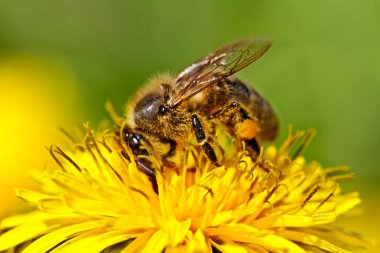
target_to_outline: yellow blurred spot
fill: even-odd
[[[76,119],[72,113],[78,114],[78,110],[76,105],[78,101],[77,97],[78,93],[75,89],[75,83],[67,71],[56,65],[27,56],[4,59],[0,59],[0,186],[0,206],[0,217],[13,210],[17,210],[17,205],[23,203],[16,198],[13,189],[17,187],[30,187],[27,172],[32,169],[43,168],[48,155],[45,147],[49,145],[58,139],[58,126],[67,126]]]
[[[363,202],[362,206],[351,211],[348,215],[344,216],[339,219],[337,224],[342,227],[350,227],[354,231],[360,234],[365,235],[365,239],[370,242],[371,246],[369,250],[370,253],[380,252],[380,231],[378,226],[374,225],[374,220],[380,212],[380,206],[377,195],[373,194],[363,191],[362,194]]]

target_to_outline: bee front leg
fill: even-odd
[[[211,163],[217,167],[221,165],[217,162],[217,158],[215,153],[212,147],[208,141],[207,143],[207,140],[202,124],[197,115],[193,114],[195,115],[192,115],[192,126],[198,144],[201,145],[202,149],[206,156],[211,162]]]
[[[138,169],[147,175],[152,185],[154,192],[158,193],[158,187],[157,183],[155,170],[150,167],[151,166],[147,164],[149,163],[150,165],[150,162],[145,159],[143,159],[135,158],[136,165]],[[125,150],[122,150],[121,152],[122,156],[128,160],[128,161],[132,161],[131,160],[129,156]]]
[[[172,162],[168,160],[170,158],[175,155],[177,144],[174,140],[170,139],[163,139],[162,142],[167,143],[170,145],[169,150],[166,154],[162,156],[162,160],[164,164],[170,167],[175,167],[175,163]]]
[[[151,177],[155,177],[155,170],[150,167],[151,166],[147,164],[151,162],[149,162],[145,159],[134,158],[138,169],[146,174]],[[128,160],[128,161],[132,161],[131,160],[128,154],[123,149],[121,152],[122,156]]]
[[[141,135],[132,131],[132,130],[124,126],[121,132],[121,138],[127,146],[122,146],[131,150],[135,160],[137,168],[148,176],[152,184],[153,188],[156,193],[158,192],[158,188],[156,178],[156,174],[155,169],[152,168],[152,163],[148,159],[139,157],[140,155],[149,156],[149,152],[143,147],[142,140],[149,145],[151,144]],[[129,161],[131,161],[130,157],[125,150],[121,150],[121,155]]]

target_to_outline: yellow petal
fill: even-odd
[[[27,253],[46,252],[50,250],[61,243],[69,239],[74,236],[78,233],[82,232],[105,226],[107,221],[89,221],[57,229],[39,238],[30,244],[22,253]]]
[[[271,231],[259,230],[251,226],[243,224],[228,224],[230,225],[221,226],[218,228],[210,228],[205,231],[210,237],[219,235],[228,237],[232,241],[244,243],[250,243],[264,247],[270,251],[279,252],[287,252],[304,253],[303,249],[293,242],[288,240],[283,237],[276,235]]]
[[[161,230],[158,230],[152,235],[141,252],[142,253],[160,253],[168,246],[170,242],[168,234]]]
[[[41,193],[30,190],[20,189],[16,189],[16,195],[26,201],[30,203],[32,203],[38,206],[38,207],[41,211],[45,211],[51,213],[68,213],[73,211],[72,209],[68,207],[62,197],[58,196],[54,196]]]
[[[185,220],[187,221],[179,222],[173,218],[166,222],[165,226],[162,229],[169,237],[170,246],[175,247],[183,242],[190,229],[191,221],[190,219]]]
[[[236,243],[232,241],[228,238],[221,236],[223,237],[218,237],[218,241],[224,242],[219,244],[211,240],[212,245],[218,250],[221,252],[239,252],[258,253],[269,253],[267,250],[259,246],[251,244],[237,243]]]
[[[348,211],[354,207],[361,203],[361,201],[359,197],[357,192],[354,192],[352,193],[336,197],[336,201],[338,202],[338,206],[336,208],[337,215],[340,215]]]
[[[215,214],[210,223],[211,228],[212,227],[216,227],[222,224],[224,224],[231,221],[234,217],[234,212],[231,210],[227,210],[229,211],[221,211]]]
[[[71,241],[71,240],[55,249],[54,252],[59,253],[85,252],[88,253],[97,253],[101,252],[105,249],[116,244],[138,236],[138,234],[128,234],[121,230],[108,231],[106,232],[103,231],[98,234],[93,235],[89,235],[85,237],[79,237],[76,239]]]
[[[30,240],[47,232],[57,226],[58,225],[49,226],[46,224],[42,222],[32,222],[34,223],[29,223],[19,226],[8,231],[0,235],[0,251],[13,247],[28,240]]]
[[[96,200],[84,198],[80,198],[73,196],[68,196],[66,200],[69,207],[78,212],[81,213],[92,216],[100,216],[105,217],[103,216],[114,217],[119,217],[127,211],[122,209],[116,204],[118,203],[113,203]]]
[[[251,223],[254,226],[261,229],[265,229],[273,227],[306,227],[315,225],[320,224],[330,223],[336,219],[335,213],[331,212],[332,213],[314,214],[309,216],[293,215],[268,216],[257,220]]]
[[[142,250],[145,246],[147,242],[155,231],[153,229],[147,231],[138,237],[130,243],[128,245],[121,253],[132,253],[141,252]]]
[[[189,253],[194,252],[212,252],[211,247],[211,246],[208,240],[206,242],[206,239],[203,233],[200,229],[196,229],[198,230],[193,234],[192,232],[188,237],[187,247],[187,251],[185,251]]]
[[[70,219],[77,218],[80,216],[79,215],[71,213],[65,214],[52,214],[38,211],[35,211],[24,214],[8,217],[1,221],[0,226],[0,228],[5,229],[22,225],[23,224],[30,223],[34,223],[51,220],[58,219]]]
[[[45,199],[52,199],[53,197],[53,196],[30,190],[16,188],[15,191],[16,195],[26,201],[34,204],[37,205],[42,201]],[[60,197],[55,197],[58,198]]]
[[[152,228],[154,227],[154,225],[151,217],[142,216],[140,215],[130,214],[126,214],[116,220],[113,226],[113,228],[120,229],[129,230],[127,229]]]
[[[359,248],[365,249],[369,249],[371,246],[371,244],[363,239],[355,233],[350,233],[345,231],[341,228],[335,226],[327,225],[322,225],[318,226],[315,226],[307,228],[297,229],[293,229],[295,230],[314,235],[322,239],[330,242],[337,246],[346,248],[353,251]]]
[[[268,253],[270,252],[261,246],[256,245],[252,244],[248,244],[250,245],[242,245],[242,247],[244,247],[248,252],[253,253]]]
[[[293,241],[300,242],[309,245],[317,247],[328,252],[343,253],[349,253],[349,251],[347,251],[320,238],[314,235],[307,233],[297,231],[287,230],[283,230],[276,233],[283,237]]]
[[[222,252],[235,253],[248,253],[248,251],[244,248],[240,246],[235,245],[223,244],[221,245],[215,246],[218,250]]]

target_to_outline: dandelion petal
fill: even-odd
[[[98,228],[105,225],[107,223],[104,221],[89,221],[57,229],[43,236],[36,240],[27,247],[23,253],[46,252],[54,247],[59,244],[81,232]]]
[[[26,241],[34,238],[51,230],[55,227],[57,227],[57,225],[48,226],[48,225],[42,222],[31,222],[33,223],[28,223],[14,228],[0,235],[0,251],[3,250],[14,247]]]

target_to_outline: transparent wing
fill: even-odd
[[[261,57],[271,46],[271,39],[267,37],[256,37],[248,39],[234,42],[216,50],[188,67],[179,74],[176,79],[177,91],[176,95],[169,100],[169,106],[177,106],[185,100],[190,98],[204,89],[237,72],[249,65]]]

